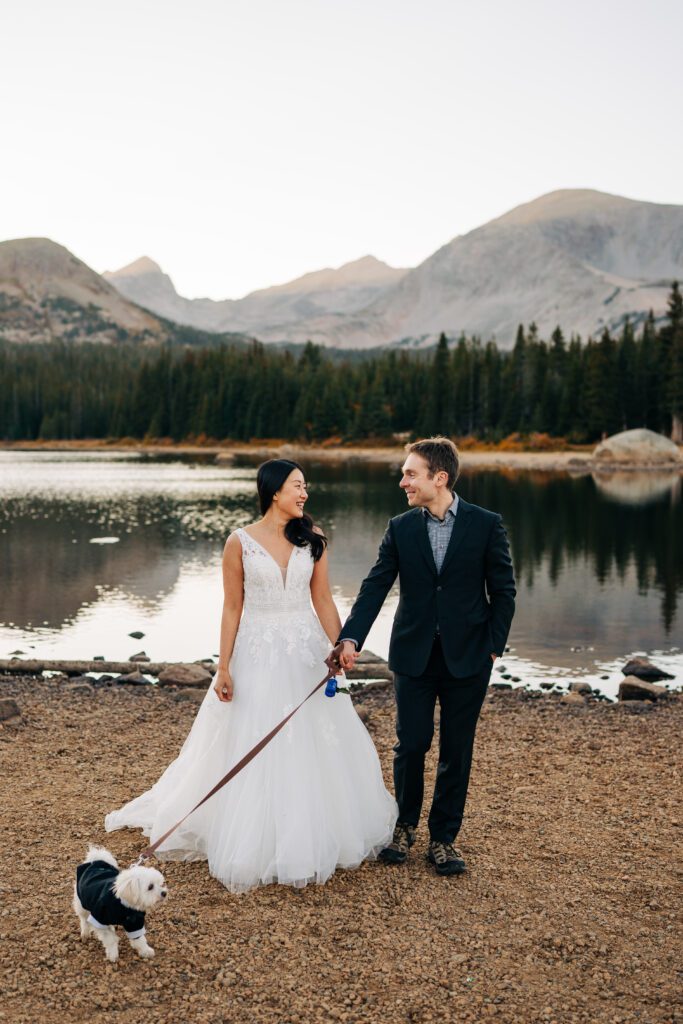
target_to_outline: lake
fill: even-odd
[[[0,451],[0,658],[17,651],[44,658],[125,659],[143,649],[153,660],[194,660],[217,654],[222,600],[221,553],[229,532],[256,519],[255,465],[245,458],[228,467],[215,464],[214,457],[90,452]],[[621,473],[602,478],[551,473],[499,471],[469,472],[465,468],[456,489],[465,499],[502,513],[510,539],[518,587],[517,609],[507,651],[492,678],[507,674],[532,687],[583,678],[614,697],[625,658],[647,653],[683,683],[683,525],[682,478],[677,474]],[[332,589],[343,619],[375,555],[388,519],[406,509],[397,466],[349,461],[337,464],[306,462],[310,497],[306,508],[329,534]],[[385,657],[397,594],[390,595],[367,641],[366,647]],[[141,641],[127,635],[137,629],[145,634]]]

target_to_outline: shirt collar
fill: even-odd
[[[458,507],[459,499],[458,495],[453,491],[453,500],[446,512],[444,519],[445,520],[449,513],[454,517],[456,516]],[[440,523],[443,521],[434,515],[425,507],[423,510],[425,517],[429,517],[436,522]]]

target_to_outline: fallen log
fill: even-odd
[[[99,673],[124,675],[137,670],[147,675],[158,677],[164,670],[193,665],[202,667],[210,673],[215,672],[216,664],[210,660],[190,662],[147,662],[134,660],[121,661],[51,659],[27,659],[15,657],[8,659],[0,659],[0,673],[28,675],[39,675],[45,671],[62,673],[68,676],[81,676],[88,673]],[[390,681],[393,677],[386,662],[370,654],[367,658],[359,660],[353,670],[347,673],[349,680],[379,679]]]
[[[180,662],[162,662],[79,660],[51,660],[23,659],[15,657],[10,659],[0,660],[0,672],[27,675],[39,675],[44,671],[61,672],[69,676],[78,676],[89,672],[102,673],[127,674],[137,669],[145,674],[157,676],[166,669],[175,667],[180,665],[184,666],[192,664],[202,666],[210,672],[215,671],[215,665],[212,661]]]

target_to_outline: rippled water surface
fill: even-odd
[[[222,597],[220,562],[223,545],[231,530],[256,519],[255,465],[218,466],[210,455],[199,459],[108,453],[0,452],[0,658],[17,651],[47,657],[122,659],[143,649],[154,660],[196,659],[217,653]],[[464,471],[456,489],[465,499],[502,513],[510,538],[518,583],[518,604],[507,655],[497,670],[530,684],[584,677],[613,695],[625,657],[646,652],[683,681],[683,507],[679,475],[619,473],[603,480],[555,474]],[[373,562],[388,518],[407,507],[398,487],[398,467],[351,462],[335,465],[308,463],[309,510],[329,535],[332,584],[342,617],[350,607],[361,580]],[[386,656],[396,594],[392,591],[366,645]],[[136,629],[146,634],[141,641],[128,637]]]

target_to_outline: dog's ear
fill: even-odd
[[[119,873],[113,884],[113,891],[118,898],[124,900],[134,908],[140,908],[144,902],[144,898],[141,890],[143,883],[138,874],[129,869]]]

